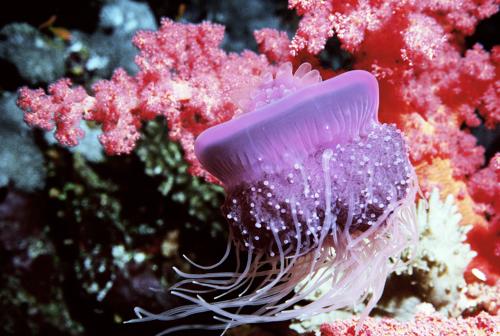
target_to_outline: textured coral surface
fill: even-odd
[[[383,319],[379,320],[370,318],[362,325],[357,333],[355,332],[357,320],[346,320],[324,325],[320,328],[322,336],[381,336],[416,336],[463,335],[475,335],[480,336],[495,335],[499,334],[500,316],[493,316],[483,313],[475,317],[466,318],[448,319],[438,315],[424,314],[420,313],[415,316],[414,320],[407,322],[400,322],[390,319]]]
[[[434,248],[419,251],[414,274],[400,273],[389,280],[385,295],[391,303],[375,312],[387,319],[368,319],[362,335],[498,334],[498,318],[483,313],[498,314],[498,291],[500,279],[500,157],[498,153],[500,113],[500,55],[497,0],[419,1],[320,0],[256,1],[147,1],[120,0],[79,2],[54,1],[13,4],[12,13],[6,9],[0,32],[1,99],[19,94],[18,104],[24,111],[24,120],[31,126],[53,131],[58,143],[76,148],[71,152],[47,143],[42,137],[19,126],[19,111],[9,103],[2,104],[1,155],[0,174],[0,225],[20,239],[19,247],[12,247],[12,239],[2,239],[2,293],[2,310],[11,312],[1,323],[6,334],[56,329],[62,334],[88,333],[134,334],[143,330],[120,324],[131,316],[131,306],[144,303],[152,308],[176,307],[178,302],[144,288],[158,288],[175,281],[170,265],[189,271],[190,266],[180,258],[183,252],[196,262],[212,262],[225,246],[222,239],[227,229],[219,212],[223,194],[215,178],[206,172],[194,155],[194,139],[204,130],[253,108],[252,101],[272,99],[279,88],[267,86],[288,61],[295,71],[306,61],[326,79],[354,69],[370,71],[379,80],[381,122],[395,123],[405,134],[423,194],[430,199],[426,232],[421,232],[422,247],[440,244],[464,256],[459,263]],[[38,269],[32,268],[43,258],[63,290],[56,290],[52,302],[42,294],[47,283],[42,276],[39,289],[15,280]],[[442,314],[472,316],[466,319],[422,313],[409,322],[397,322],[391,318],[423,301],[430,301]],[[129,154],[93,162],[81,142],[86,133],[97,134],[106,154]],[[355,319],[322,326],[323,335],[353,334]],[[234,334],[282,335],[281,325],[239,329]],[[27,222],[22,215],[41,210],[40,221]],[[438,234],[458,225],[464,226],[452,234]],[[29,262],[19,262],[19,256],[27,252]],[[58,322],[57,315],[69,321],[67,326]],[[445,291],[448,283],[456,284],[453,290]],[[460,274],[475,251],[474,258]],[[411,285],[420,276],[419,285]]]

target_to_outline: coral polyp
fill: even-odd
[[[236,118],[208,129],[199,136],[195,145],[196,154],[203,166],[224,185],[227,198],[222,209],[230,225],[230,236],[238,256],[238,266],[234,273],[214,272],[203,274],[188,274],[176,270],[185,280],[174,286],[172,293],[187,300],[193,304],[159,314],[153,314],[140,309],[136,311],[141,319],[171,320],[206,311],[212,312],[220,323],[209,328],[230,328],[241,324],[280,321],[309,316],[366,302],[365,317],[379,298],[387,276],[397,265],[394,261],[404,249],[415,244],[418,236],[415,215],[415,196],[418,189],[416,174],[409,161],[403,134],[394,126],[378,122],[378,83],[370,73],[363,71],[352,71],[322,82],[318,74],[305,64],[292,76],[290,64],[281,67],[271,79],[265,79],[245,104],[254,108]],[[329,284],[331,289],[314,302],[304,302],[319,286]],[[165,333],[194,326],[168,328]],[[216,268],[228,254],[213,267],[200,267],[206,270]]]

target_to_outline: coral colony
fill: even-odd
[[[459,276],[488,288],[498,288],[499,278],[500,182],[500,154],[487,153],[471,133],[478,128],[495,129],[500,119],[499,88],[500,47],[465,44],[466,38],[474,32],[479,21],[498,13],[498,1],[354,1],[290,0],[288,4],[301,18],[292,40],[285,31],[266,28],[254,33],[260,52],[229,53],[221,49],[225,28],[213,23],[187,24],[164,18],[158,31],[141,31],[135,35],[137,74],[131,75],[119,67],[109,80],[98,80],[89,91],[64,78],[49,86],[48,90],[21,88],[17,104],[24,110],[28,125],[54,131],[58,142],[73,147],[84,135],[82,124],[89,121],[93,127],[102,126],[101,143],[108,154],[132,153],[141,134],[142,122],[161,116],[166,119],[170,139],[180,143],[191,174],[222,185],[227,193],[223,210],[228,221],[238,263],[235,272],[216,272],[216,268],[229,258],[231,243],[222,260],[211,266],[199,266],[200,275],[175,270],[184,279],[172,288],[172,293],[191,303],[157,315],[137,308],[138,321],[179,319],[202,312],[211,312],[218,322],[209,326],[176,326],[164,332],[196,327],[223,329],[249,323],[289,320],[346,307],[365,302],[364,319],[380,297],[387,275],[398,265],[397,258],[406,247],[413,247],[418,235],[414,203],[418,179],[424,194],[438,188],[440,197],[453,196],[461,216],[460,225],[472,224],[467,241],[477,253],[466,272]],[[322,328],[323,335],[337,335],[337,330],[354,330],[355,320]],[[429,334],[417,322],[393,324],[393,332],[404,330]],[[457,321],[418,317],[428,326],[448,325]],[[314,301],[304,304],[317,287],[328,284],[328,289]],[[478,315],[476,328],[496,323]],[[334,50],[328,43],[335,38],[342,50]],[[367,318],[366,323],[376,325],[375,319]],[[379,327],[392,324],[386,320]]]
[[[187,274],[176,270],[185,280],[173,286],[172,293],[194,303],[156,315],[137,308],[138,315],[144,319],[172,320],[191,314],[210,310],[221,323],[219,328],[230,328],[241,324],[287,320],[342,308],[363,301],[371,294],[366,313],[373,307],[381,295],[387,275],[393,268],[388,259],[399,255],[403,249],[418,239],[415,214],[416,175],[410,163],[401,132],[393,126],[377,122],[378,84],[373,75],[363,71],[352,71],[323,82],[309,64],[302,64],[292,76],[292,64],[285,64],[278,70],[275,78],[266,80],[256,91],[248,105],[256,107],[239,117],[206,130],[196,139],[195,150],[203,166],[223,183],[227,195],[223,210],[230,224],[231,237],[238,253],[246,251],[246,259],[234,273]],[[322,297],[307,305],[296,308],[297,303],[311,294],[320,286],[329,283],[331,287]],[[228,300],[225,296],[232,292],[238,293],[237,298]],[[166,331],[173,331],[194,326],[179,326]],[[311,281],[296,289],[297,285],[306,279]],[[207,297],[216,299],[210,303]]]

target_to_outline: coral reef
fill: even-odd
[[[8,92],[0,93],[0,187],[4,187],[11,183],[18,189],[26,191],[32,191],[44,187],[45,172],[43,155],[36,146],[32,137],[32,132],[25,124],[22,119],[23,113],[15,104],[16,98],[16,94]]]
[[[188,173],[188,164],[184,161],[182,150],[178,143],[170,141],[166,141],[167,135],[167,131],[162,122],[156,121],[150,121],[144,128],[144,139],[138,143],[136,153],[145,166],[145,174],[152,177],[159,179],[158,189],[162,195],[169,196],[172,201],[184,205],[193,217],[208,224],[216,230],[223,228],[223,223],[215,220],[213,214],[218,212],[223,199],[223,188],[217,185],[205,183],[199,178],[195,177]]]
[[[473,214],[463,218],[474,224],[485,221],[474,215],[473,201],[468,190],[469,178],[483,163],[483,149],[476,145],[474,136],[459,127],[464,123],[470,127],[479,126],[480,120],[473,112],[477,109],[489,127],[494,126],[498,120],[496,88],[498,48],[493,48],[491,55],[478,44],[466,51],[458,42],[471,32],[478,20],[494,14],[498,7],[487,1],[471,12],[472,2],[464,1],[456,6],[438,6],[432,3],[400,3],[391,1],[371,5],[363,1],[341,5],[330,2],[291,1],[288,5],[302,16],[297,33],[289,44],[281,33],[266,29],[256,33],[259,44],[271,61],[284,61],[287,50],[290,60],[302,58],[304,50],[309,51],[311,59],[322,50],[334,32],[344,48],[355,56],[353,68],[371,70],[381,82],[381,120],[395,122],[405,130],[410,140],[412,158],[420,166],[424,190],[431,190],[434,185],[446,185],[443,181],[433,180],[433,172],[440,170],[439,160],[449,160],[449,171],[453,179],[466,183],[453,191],[465,213]],[[191,173],[207,176],[197,163],[192,148],[194,137],[207,127],[229,119],[239,112],[233,98],[244,90],[249,92],[259,81],[260,75],[273,70],[265,59],[247,51],[239,55],[226,53],[218,48],[222,40],[222,27],[205,23],[198,26],[178,24],[165,20],[158,32],[137,34],[135,44],[141,50],[137,62],[141,71],[133,78],[118,70],[110,81],[104,81],[94,85],[94,97],[83,96],[79,88],[70,88],[70,82],[64,80],[53,86],[51,94],[59,96],[60,101],[55,102],[40,91],[21,90],[20,105],[30,114],[39,115],[30,119],[33,124],[50,130],[50,122],[59,118],[43,112],[39,101],[51,102],[54,109],[69,119],[57,126],[61,134],[69,134],[61,141],[73,146],[82,135],[76,122],[80,119],[94,120],[103,124],[102,142],[108,153],[126,153],[132,150],[139,135],[140,121],[158,115],[165,115],[168,120],[171,138],[181,142],[187,159],[192,165]],[[78,101],[82,105],[64,113],[63,107]],[[110,96],[117,97],[110,102],[103,99]],[[425,90],[432,85],[433,90]]]
[[[80,82],[110,76],[115,68],[121,67],[131,73],[137,72],[138,68],[134,62],[137,50],[130,42],[137,31],[143,29],[157,29],[157,24],[149,7],[145,4],[127,0],[115,0],[106,2],[100,11],[96,31],[92,34],[77,30],[70,30],[55,26],[54,17],[39,27],[44,26],[52,35],[43,34],[39,29],[27,24],[13,23],[2,28],[0,34],[3,38],[0,42],[0,58],[14,65],[18,74],[30,84],[38,84],[52,82],[65,75],[69,76]]]
[[[500,154],[497,153],[491,160],[488,166],[472,176],[470,186],[472,194],[477,201],[477,211],[490,219],[488,224],[474,227],[469,234],[468,238],[473,249],[478,251],[478,255],[469,266],[468,278],[474,279],[474,270],[478,270],[485,275],[485,279],[479,279],[487,282],[491,285],[497,283],[500,278],[500,201],[498,195],[500,195],[500,163]]]
[[[447,181],[435,180],[437,174],[442,168],[439,160],[449,160],[448,170],[453,180],[465,183],[451,192],[457,198],[464,213],[464,222],[473,224],[484,223],[484,219],[474,215],[474,203],[468,190],[475,183],[468,178],[478,170],[484,161],[483,150],[466,129],[461,129],[462,123],[472,128],[481,124],[475,110],[486,120],[486,125],[493,128],[498,122],[498,47],[488,53],[478,44],[467,50],[461,41],[472,32],[478,21],[494,14],[498,9],[494,1],[485,1],[478,5],[470,1],[459,1],[455,5],[430,2],[408,2],[388,1],[373,3],[362,1],[339,3],[332,1],[289,1],[290,8],[294,8],[302,18],[297,31],[289,46],[290,52],[298,57],[306,51],[316,55],[325,47],[327,40],[333,36],[339,39],[342,48],[353,54],[352,68],[368,70],[374,73],[381,83],[381,120],[395,122],[404,129],[409,139],[412,158],[416,164],[425,191],[429,191],[435,186],[446,188]],[[260,37],[261,44],[266,46],[266,38]],[[275,42],[274,46],[287,45]],[[273,42],[277,37],[269,36]]]
[[[160,176],[151,177],[143,173],[146,169],[141,159],[134,156],[106,160],[97,164],[87,161],[82,154],[68,152],[59,147],[50,147],[45,151],[49,161],[47,179],[49,198],[48,202],[53,213],[49,230],[52,240],[58,247],[58,254],[64,266],[64,285],[73,291],[83,303],[79,308],[80,314],[99,321],[108,321],[106,328],[112,332],[131,335],[137,332],[137,328],[125,327],[122,322],[130,318],[132,311],[126,302],[133,302],[152,309],[174,307],[178,304],[175,300],[167,299],[162,289],[178,280],[174,273],[167,272],[173,265],[185,271],[190,271],[189,264],[181,259],[181,255],[185,254],[198,261],[203,262],[220,253],[224,245],[224,233],[221,228],[222,219],[214,205],[220,195],[219,187],[201,183],[185,172],[187,164],[182,159],[182,154],[178,152],[179,162],[169,161],[172,170],[179,174],[168,193],[162,194],[161,184],[169,183]],[[156,132],[148,133],[147,129],[156,130],[160,125],[146,127],[146,135],[139,145],[145,164],[150,167],[163,162],[156,151],[160,148],[172,148],[172,143],[157,147],[157,139],[165,139]],[[209,243],[219,244],[209,253],[202,254],[195,249],[184,249],[186,241],[196,241],[200,249],[207,249],[206,237],[210,237]],[[100,334],[99,325],[86,325],[86,332]],[[145,175],[141,181],[130,181],[128,174]],[[144,332],[153,333],[159,330],[153,326],[140,329]]]
[[[237,108],[230,98],[230,92],[251,88],[253,80],[259,79],[264,70],[270,69],[266,59],[248,51],[240,55],[224,52],[219,47],[223,37],[223,27],[205,22],[199,25],[181,24],[165,19],[157,32],[139,32],[133,40],[140,52],[135,61],[141,70],[133,78],[122,69],[116,70],[111,80],[102,80],[93,85],[94,96],[89,96],[82,87],[73,87],[70,79],[62,79],[49,87],[47,96],[42,89],[32,90],[25,88],[20,90],[19,104],[26,112],[26,120],[31,125],[51,130],[56,126],[56,138],[63,144],[74,147],[84,135],[79,125],[82,119],[102,123],[103,134],[99,138],[108,154],[129,153],[135,146],[140,134],[141,121],[161,115],[167,118],[171,139],[179,141],[184,149],[187,161],[191,163],[193,174],[207,176],[194,156],[193,145],[195,136],[209,126],[231,118],[235,115]]]
[[[170,268],[175,265],[182,273],[194,271],[182,255],[198,264],[210,264],[223,254],[227,229],[219,210],[224,198],[220,181],[203,169],[194,154],[194,140],[205,130],[256,108],[255,102],[269,102],[283,97],[285,88],[272,81],[286,70],[297,71],[305,61],[325,80],[351,70],[368,70],[380,82],[380,122],[396,124],[404,133],[423,194],[429,199],[429,210],[419,205],[421,243],[415,259],[403,258],[410,265],[389,277],[382,300],[372,313],[385,319],[369,318],[362,334],[414,333],[489,334],[498,318],[483,314],[497,315],[500,278],[500,228],[499,81],[498,0],[420,1],[315,0],[263,1],[172,1],[94,0],[69,4],[61,0],[49,0],[38,3],[15,2],[2,14],[0,32],[0,172],[0,212],[2,263],[1,288],[2,334],[98,335],[103,334],[133,335],[159,332],[166,326],[121,324],[132,316],[130,307],[138,304],[154,311],[178,307],[180,302],[155,289],[164,288],[180,279]],[[318,329],[319,323],[341,318],[347,321],[322,326],[323,335],[352,334],[364,304],[314,320],[303,320],[301,331]],[[241,326],[231,332],[235,335],[281,335],[291,333],[286,323],[274,325]],[[18,102],[29,125],[55,131],[54,135],[30,130],[22,124],[22,112],[14,106],[14,91],[22,86]],[[423,302],[431,302],[440,313],[415,314]],[[201,316],[186,323],[213,323],[210,316]],[[237,263],[229,255],[227,272]],[[118,157],[103,155],[103,148],[107,154],[131,154]],[[25,86],[42,87],[33,91]]]
[[[287,6],[283,1],[273,1],[257,0],[244,2],[237,0],[229,0],[223,1],[210,0],[206,1],[200,1],[197,6],[186,6],[185,10],[180,21],[194,22],[198,22],[201,15],[207,21],[221,24],[228,28],[222,44],[222,48],[227,51],[241,52],[246,49],[251,50],[256,50],[256,42],[253,37],[253,32],[257,30],[265,28],[278,29],[289,29],[292,22],[288,22],[287,17],[279,14],[286,12]]]
[[[468,285],[461,293],[461,298],[454,304],[456,305],[455,310],[459,311],[464,316],[473,316],[484,311],[494,316],[498,315],[500,307],[500,282],[498,282],[493,286],[483,283],[474,282]]]
[[[15,65],[17,72],[31,84],[38,84],[44,82],[51,82],[63,76],[65,71],[65,47],[63,41],[57,39],[53,41],[47,38],[35,28],[27,24],[19,23],[14,23],[3,27],[0,31],[0,35],[3,37],[0,43],[0,59],[4,59]]]
[[[40,197],[12,191],[3,197],[0,206],[0,250],[2,257],[0,264],[2,271],[0,278],[0,304],[4,312],[0,318],[2,334],[9,335],[51,334],[56,335],[80,335],[84,329],[81,323],[74,319],[71,314],[72,308],[65,300],[64,281],[61,270],[63,266],[58,256],[57,249],[50,237],[46,224],[48,220],[46,207],[39,207],[43,201]]]
[[[421,313],[416,315],[414,320],[407,322],[400,322],[390,319],[377,319],[369,318],[356,334],[355,330],[356,320],[348,320],[340,321],[330,324],[326,324],[321,327],[321,336],[352,336],[356,335],[363,336],[394,336],[398,335],[405,336],[427,336],[450,335],[497,335],[500,331],[499,327],[500,321],[500,316],[491,316],[485,313],[482,313],[475,317],[465,318],[447,319],[439,315]]]
[[[419,233],[419,243],[417,247],[415,256],[411,259],[405,269],[396,273],[401,276],[408,276],[418,289],[415,291],[422,301],[430,303],[437,309],[447,315],[449,309],[459,298],[460,292],[466,285],[463,275],[468,265],[476,254],[466,242],[466,234],[472,226],[460,226],[461,216],[457,209],[452,195],[447,195],[444,201],[440,201],[440,194],[436,188],[431,193],[428,202],[420,201],[418,205],[417,214]]]
[[[137,51],[130,42],[134,35],[140,30],[151,30],[157,29],[156,21],[152,12],[147,4],[128,0],[113,0],[107,2],[102,8],[99,14],[99,20],[96,32],[88,36],[80,33],[80,35],[75,37],[71,50],[75,51],[81,46],[77,43],[83,44],[83,47],[89,50],[89,54],[88,59],[85,65],[87,70],[93,72],[100,77],[106,77],[110,75],[115,68],[122,68],[129,73],[135,73],[139,70],[134,62]]]
[[[477,236],[488,237],[489,247],[483,251],[476,245],[479,254],[475,261],[481,260],[482,270],[494,284],[498,274],[498,261],[494,248],[498,242],[494,207],[488,206],[490,213],[484,217],[484,193],[478,192],[481,175],[474,178],[484,163],[484,148],[478,145],[470,132],[482,122],[492,130],[499,122],[499,107],[498,89],[499,67],[498,60],[499,46],[490,46],[490,53],[478,44],[468,46],[463,42],[474,30],[479,20],[492,16],[498,11],[498,5],[493,1],[459,1],[453,4],[444,3],[440,4],[430,1],[410,2],[386,1],[373,3],[366,1],[335,2],[331,1],[289,1],[290,8],[294,8],[301,17],[297,32],[288,46],[282,41],[286,38],[276,32],[259,35],[259,42],[267,55],[270,46],[287,48],[293,57],[300,58],[306,53],[315,54],[321,53],[331,39],[338,39],[341,48],[352,55],[351,68],[369,70],[376,75],[381,85],[381,120],[395,122],[404,130],[409,140],[411,157],[416,166],[422,189],[427,193],[437,186],[443,194],[452,194],[456,199],[463,218],[462,223],[479,226],[471,231],[471,243],[476,232],[485,231]],[[273,50],[274,55],[283,55],[280,51]],[[493,181],[498,181],[498,176],[491,176]]]

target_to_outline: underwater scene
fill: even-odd
[[[0,335],[92,336],[96,335],[285,336],[500,336],[500,17],[498,0],[246,0],[144,0],[34,1],[20,0],[3,7],[0,17],[0,313]]]

